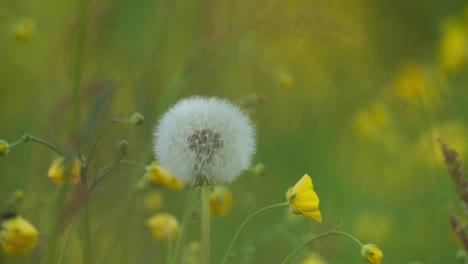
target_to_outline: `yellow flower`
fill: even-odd
[[[147,171],[145,177],[148,181],[154,184],[166,187],[173,190],[179,190],[183,189],[183,184],[176,178],[166,169],[160,166],[155,162],[146,167]]]
[[[376,245],[372,244],[367,244],[363,246],[361,250],[361,254],[365,260],[366,259],[369,263],[374,264],[380,264],[383,257],[383,253],[382,252]]]
[[[8,154],[10,147],[8,143],[4,140],[0,140],[0,156],[2,156]]]
[[[300,263],[303,264],[325,264],[326,262],[321,256],[315,253],[311,253]]]
[[[467,55],[467,50],[468,44],[467,37],[464,31],[463,26],[455,21],[448,21],[444,26],[443,34],[440,45],[440,63],[442,69],[451,72],[455,71],[466,61]]]
[[[294,213],[302,214],[318,222],[322,222],[322,217],[321,213],[319,209],[319,198],[313,189],[313,185],[311,177],[306,173],[296,184],[287,191],[286,197],[290,205],[290,210]]]
[[[280,73],[278,77],[278,83],[281,89],[288,91],[291,90],[294,84],[294,81],[291,75],[287,72],[284,71]]]
[[[57,157],[52,163],[48,171],[48,176],[55,184],[62,185],[65,181],[72,184],[76,184],[80,181],[81,164],[78,158],[76,158],[71,165],[67,169],[67,160],[63,157]],[[63,175],[68,171],[69,175]]]
[[[27,221],[27,220],[20,216],[14,216],[14,217],[4,220],[1,225],[0,238],[0,243],[5,254],[11,256],[17,256],[24,255],[30,251],[36,244],[38,237],[38,233],[35,227]]]
[[[11,30],[12,32],[18,40],[23,42],[27,42],[33,37],[36,30],[36,26],[33,20],[32,20],[28,18],[21,18],[12,25]]]
[[[389,130],[392,120],[391,115],[387,108],[382,102],[376,102],[362,110],[356,113],[353,119],[353,124],[356,131],[359,135],[365,138],[374,139],[372,140],[380,139],[383,135],[385,131]]]
[[[223,187],[215,187],[213,191],[211,192],[210,197],[210,208],[211,216],[222,216],[226,215],[226,214],[231,207],[233,203],[233,198],[232,194],[227,188]]]
[[[145,199],[145,204],[146,208],[152,210],[159,209],[162,207],[163,203],[163,196],[161,192],[157,191],[156,191],[147,195]]]
[[[168,213],[161,213],[153,216],[147,222],[148,226],[152,229],[153,237],[157,240],[174,240],[177,236],[180,228],[179,223],[176,218],[172,215]]]

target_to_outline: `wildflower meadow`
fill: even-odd
[[[0,264],[40,263],[75,264],[141,263],[184,264],[240,264],[257,263],[340,264],[373,263],[434,264],[443,263],[468,264],[468,179],[464,165],[468,160],[468,2],[464,1],[330,1],[318,0],[264,1],[184,0],[166,1],[78,0],[62,1],[0,0]]]

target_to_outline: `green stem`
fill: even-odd
[[[169,240],[168,238],[167,245],[167,264],[170,264],[172,253],[173,248],[173,244],[174,242],[172,238],[170,238]]]
[[[25,142],[25,139],[23,138],[21,139],[10,144],[9,143],[10,148],[16,147],[15,146]]]
[[[68,245],[69,241],[71,237],[71,235],[70,235],[73,229],[75,223],[75,219],[74,217],[71,223],[68,227],[66,232],[63,244],[60,250],[58,258],[56,263],[59,264],[62,262],[62,259],[65,251]]]
[[[10,144],[10,147],[15,147],[15,146],[25,142],[32,141],[43,145],[54,151],[61,156],[64,156],[64,154],[63,150],[51,143],[38,137],[28,134],[24,134],[22,138],[23,139],[21,139]]]
[[[356,242],[361,248],[363,245],[358,239],[350,234],[346,233],[346,232],[331,230],[332,231],[325,232],[313,237],[302,244],[297,248],[281,262],[281,264],[285,264],[290,260],[300,251],[309,244],[317,240],[328,236],[335,235],[341,235],[349,238]]]
[[[246,218],[239,228],[231,241],[231,242],[225,255],[222,262],[223,264],[226,263],[227,259],[232,248],[236,240],[240,233],[243,229],[246,224],[254,217],[259,214],[263,212],[273,208],[286,206],[290,204],[287,202],[283,202],[285,203],[280,203],[268,206],[258,210],[250,215],[248,218]]]
[[[53,215],[52,219],[53,219],[52,229],[50,233],[50,238],[47,240],[51,242],[46,245],[45,261],[41,263],[49,264],[50,263],[54,263],[55,255],[57,251],[57,247],[59,232],[62,222],[66,199],[68,193],[70,189],[69,185],[64,185],[61,189],[59,194],[56,200],[56,206],[55,210],[52,210]]]
[[[86,26],[86,20],[89,8],[88,8],[90,0],[82,0],[79,5],[78,18],[78,28],[76,42],[76,46],[73,61],[74,59],[74,68],[72,88],[73,88],[73,123],[72,130],[75,134],[77,130],[78,132],[80,121],[81,91],[81,84],[83,68],[82,66],[83,62],[83,54],[85,38]]]
[[[86,201],[85,210],[84,221],[84,238],[83,243],[84,259],[86,264],[93,264],[92,260],[91,241],[91,231],[90,214],[90,210],[88,201]]]
[[[203,185],[199,188],[201,188],[201,246],[201,263],[208,264],[210,263],[210,217],[211,219],[210,210],[210,185]]]
[[[177,264],[179,260],[186,232],[188,221],[189,223],[189,218],[192,212],[194,204],[196,201],[196,199],[194,199],[198,194],[199,189],[197,187],[196,189],[192,188],[188,190],[187,198],[186,199],[184,213],[181,226],[179,235],[177,237],[174,250],[171,257],[170,258],[170,263],[173,264]]]

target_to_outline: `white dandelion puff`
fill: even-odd
[[[192,97],[181,100],[165,113],[159,122],[155,134],[155,142],[154,149],[156,158],[160,165],[170,170],[178,178],[187,183],[195,185],[224,183],[233,181],[242,171],[249,168],[252,157],[255,152],[255,129],[250,119],[240,108],[225,100],[217,98]]]

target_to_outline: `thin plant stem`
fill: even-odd
[[[73,122],[72,129],[74,134],[79,128],[81,116],[80,117],[81,95],[81,85],[83,69],[82,65],[83,63],[83,53],[84,48],[87,16],[88,13],[90,0],[83,0],[79,2],[78,18],[77,22],[78,26],[76,42],[76,46],[74,54],[74,68],[72,88],[73,90]]]
[[[306,241],[298,247],[281,262],[281,264],[285,264],[290,260],[299,252],[305,247],[309,244],[313,242],[322,238],[327,237],[333,235],[339,235],[344,236],[351,239],[357,243],[361,248],[363,245],[357,238],[345,232],[333,230],[330,230],[330,231],[322,233],[318,235],[313,237],[310,239]]]
[[[167,245],[167,264],[170,264],[172,252],[173,250],[173,244],[174,242],[172,238],[170,238],[169,240],[168,238]]]
[[[57,249],[58,236],[62,221],[63,217],[63,214],[66,198],[70,188],[70,187],[66,185],[61,188],[59,195],[56,200],[56,208],[52,211],[55,215],[53,217],[54,224],[52,225],[53,229],[51,232],[50,239],[49,238],[50,244],[46,245],[46,250],[45,261],[41,263],[53,263]]]
[[[68,226],[67,231],[65,235],[64,241],[59,253],[59,255],[56,263],[59,264],[62,262],[62,259],[65,251],[68,245],[71,235],[70,235],[73,229],[75,223],[75,219],[74,217],[70,225]]]
[[[84,219],[84,241],[83,239],[84,247],[83,249],[84,253],[84,259],[86,264],[92,264],[92,258],[91,237],[91,232],[90,213],[90,209],[89,202],[87,201],[85,206]]]
[[[10,147],[14,147],[22,143],[26,142],[31,141],[41,144],[54,151],[61,156],[64,156],[64,152],[63,151],[60,147],[53,144],[45,140],[35,136],[28,134],[24,134],[22,139],[21,139],[10,144]]]
[[[240,233],[248,222],[254,217],[259,214],[270,209],[276,208],[277,207],[281,207],[289,205],[288,201],[283,203],[280,203],[268,206],[258,210],[250,215],[249,217],[245,219],[243,223],[241,224],[233,238],[227,250],[223,259],[222,263],[225,264],[229,256],[229,254],[236,240]]]
[[[203,185],[199,188],[201,188],[201,246],[201,263],[208,264],[210,263],[210,217],[211,219],[210,210],[210,185]]]
[[[173,251],[172,255],[170,258],[170,264],[174,264],[178,263],[186,233],[187,227],[187,223],[188,225],[190,215],[193,209],[194,204],[196,201],[195,197],[197,196],[199,192],[199,188],[190,188],[188,191],[186,200],[185,205],[184,213],[180,230],[179,234],[177,237],[174,250]]]

